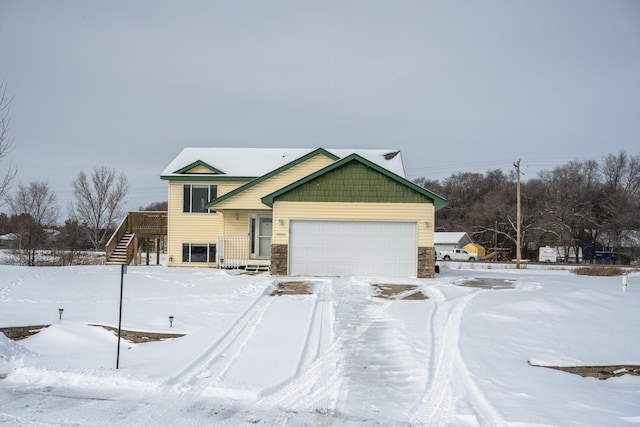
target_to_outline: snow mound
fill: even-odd
[[[8,338],[2,333],[0,333],[0,372],[7,372],[14,369],[13,368],[17,365],[26,357],[35,356],[36,354],[28,350],[23,346]]]

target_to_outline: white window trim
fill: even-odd
[[[182,263],[197,264],[211,264],[216,262],[217,251],[217,247],[216,243],[190,242],[183,242],[182,245],[182,250],[181,259]],[[192,261],[192,246],[206,246],[206,261]],[[186,244],[189,248],[188,255],[188,260],[184,260],[184,250]],[[213,261],[211,261],[212,257],[210,252],[212,247],[214,251],[213,257]]]
[[[205,212],[193,212],[193,187],[208,187],[208,199],[211,199],[206,202],[207,204],[218,197],[218,184],[182,184],[182,214],[189,214],[215,214],[218,212],[215,210],[209,209]],[[189,198],[189,211],[185,211],[184,206],[184,192],[186,186],[189,186],[190,191]],[[215,197],[211,200],[212,189],[215,188]]]

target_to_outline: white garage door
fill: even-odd
[[[416,240],[417,236],[416,223],[398,222],[311,221],[295,220],[290,222],[289,270],[291,275],[364,276],[372,276],[377,275],[397,277],[416,276]]]

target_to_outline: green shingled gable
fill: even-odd
[[[432,200],[366,165],[359,162],[349,162],[343,166],[330,171],[315,178],[277,197],[277,201],[316,202],[353,202],[394,203],[422,203]]]

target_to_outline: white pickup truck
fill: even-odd
[[[463,249],[454,249],[450,251],[437,251],[437,259],[447,261],[451,260],[456,261],[476,261],[478,256],[474,253],[471,253]]]

